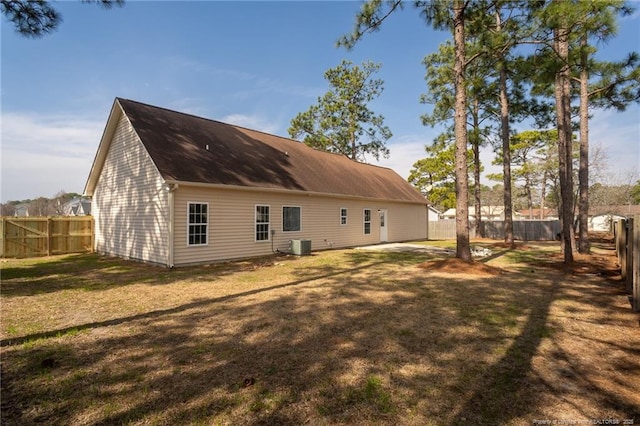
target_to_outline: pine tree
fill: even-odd
[[[465,23],[474,10],[470,3],[464,0],[434,0],[430,1],[415,1],[415,6],[420,12],[427,24],[437,29],[447,29],[452,31],[454,43],[454,86],[455,90],[454,107],[455,112],[454,123],[455,144],[456,206],[456,257],[468,261],[472,261],[470,246],[469,234],[467,165],[466,156],[468,139],[467,130],[467,114],[465,68],[473,58],[468,58],[466,54],[465,45],[466,40]],[[396,11],[403,8],[402,0],[396,0],[384,3],[380,0],[370,0],[364,3],[356,17],[356,24],[352,33],[344,36],[338,41],[338,45],[350,48],[367,32],[379,30],[383,22]]]
[[[318,102],[292,119],[288,132],[292,138],[303,138],[304,143],[315,149],[342,154],[354,160],[365,161],[367,153],[378,159],[381,154],[386,158],[390,155],[385,143],[392,135],[388,127],[383,124],[384,118],[380,115],[376,115],[367,107],[367,103],[378,97],[383,92],[383,80],[373,79],[372,75],[379,70],[380,65],[367,61],[360,66],[354,65],[349,61],[343,61],[340,65],[325,71],[325,79],[330,83],[330,90],[323,96],[318,98]]]
[[[62,15],[46,0],[0,0],[0,11],[7,19],[13,23],[17,32],[25,37],[36,38],[42,37],[56,30],[62,21]],[[107,9],[115,5],[120,6],[124,4],[124,0],[82,0],[86,3],[96,3]]]

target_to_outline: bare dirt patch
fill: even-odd
[[[476,261],[472,262],[467,262],[457,258],[447,258],[441,259],[430,260],[419,264],[418,267],[426,271],[438,274],[455,275],[464,275],[480,277],[489,277],[498,275],[502,272],[501,269]]]

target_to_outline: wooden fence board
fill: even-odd
[[[625,288],[630,297],[632,307],[634,311],[640,311],[640,215],[635,215],[635,218],[623,219],[618,220],[615,227],[615,234],[616,252],[621,271],[622,280],[625,284]]]
[[[456,239],[456,224],[455,220],[441,220],[437,221],[428,221],[428,240],[439,240]],[[475,238],[475,230],[473,226],[470,229],[470,238]]]
[[[623,275],[626,285],[626,291],[631,294],[633,289],[633,282],[634,274],[633,276],[634,263],[633,252],[634,240],[634,222],[633,218],[629,218],[626,222],[626,248],[625,252],[626,254],[626,258],[624,263],[625,271]]]
[[[640,214],[634,216],[633,243],[631,249],[633,253],[632,258],[633,267],[632,270],[632,306],[634,311],[640,311]]]
[[[29,257],[92,251],[94,238],[93,231],[93,218],[89,216],[76,217],[2,217],[0,224],[0,257]]]

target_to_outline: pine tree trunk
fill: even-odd
[[[588,128],[589,124],[588,109],[588,77],[587,62],[588,58],[586,49],[587,45],[587,39],[585,35],[581,41],[582,50],[581,56],[580,95],[580,147],[579,170],[578,174],[579,180],[579,238],[578,251],[581,253],[590,253],[590,245],[588,233],[589,187],[589,151]]]
[[[509,107],[507,91],[507,78],[504,60],[500,65],[499,95],[500,99],[501,119],[501,134],[502,144],[503,166],[504,213],[505,227],[505,236],[504,243],[514,248],[513,227],[512,192],[511,179],[511,158],[510,139],[509,116]],[[496,13],[497,27],[499,32],[501,29],[501,18],[499,13]]]
[[[572,138],[570,100],[570,70],[568,64],[569,49],[568,30],[564,28],[556,28],[554,32],[554,43],[556,52],[562,64],[558,72],[556,72],[555,83],[556,110],[558,133],[559,181],[560,185],[560,201],[559,206],[562,229],[561,241],[565,264],[572,263],[574,242],[573,233],[573,187],[572,164]]]
[[[455,80],[455,116],[454,123],[455,145],[455,176],[456,198],[456,257],[468,261],[472,261],[469,236],[468,199],[467,141],[466,104],[465,63],[466,59],[464,15],[465,0],[454,0],[453,10],[455,58],[454,68]]]
[[[476,236],[480,236],[481,232],[480,230],[481,224],[481,183],[480,181],[481,177],[480,142],[479,121],[479,112],[478,99],[476,98],[473,104],[473,140],[472,144],[473,150],[474,172],[474,194],[475,216],[475,232]]]
[[[546,189],[546,185],[548,177],[548,175],[546,171],[543,174],[541,189],[540,202],[540,220],[544,220],[545,218],[545,209]]]

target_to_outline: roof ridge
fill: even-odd
[[[352,159],[343,154],[336,153],[327,151],[323,151],[310,147],[303,142],[290,138],[270,133],[260,130],[253,129],[246,127],[229,123],[219,120],[200,116],[193,114],[155,105],[126,98],[116,97],[118,101],[122,100],[153,108],[194,118],[207,121],[212,122],[231,127],[261,134],[282,139],[286,141],[298,144],[307,149],[309,149],[322,154],[329,154],[348,159],[354,161],[354,163],[389,170],[395,171],[389,167],[382,166],[374,164],[361,162]]]

